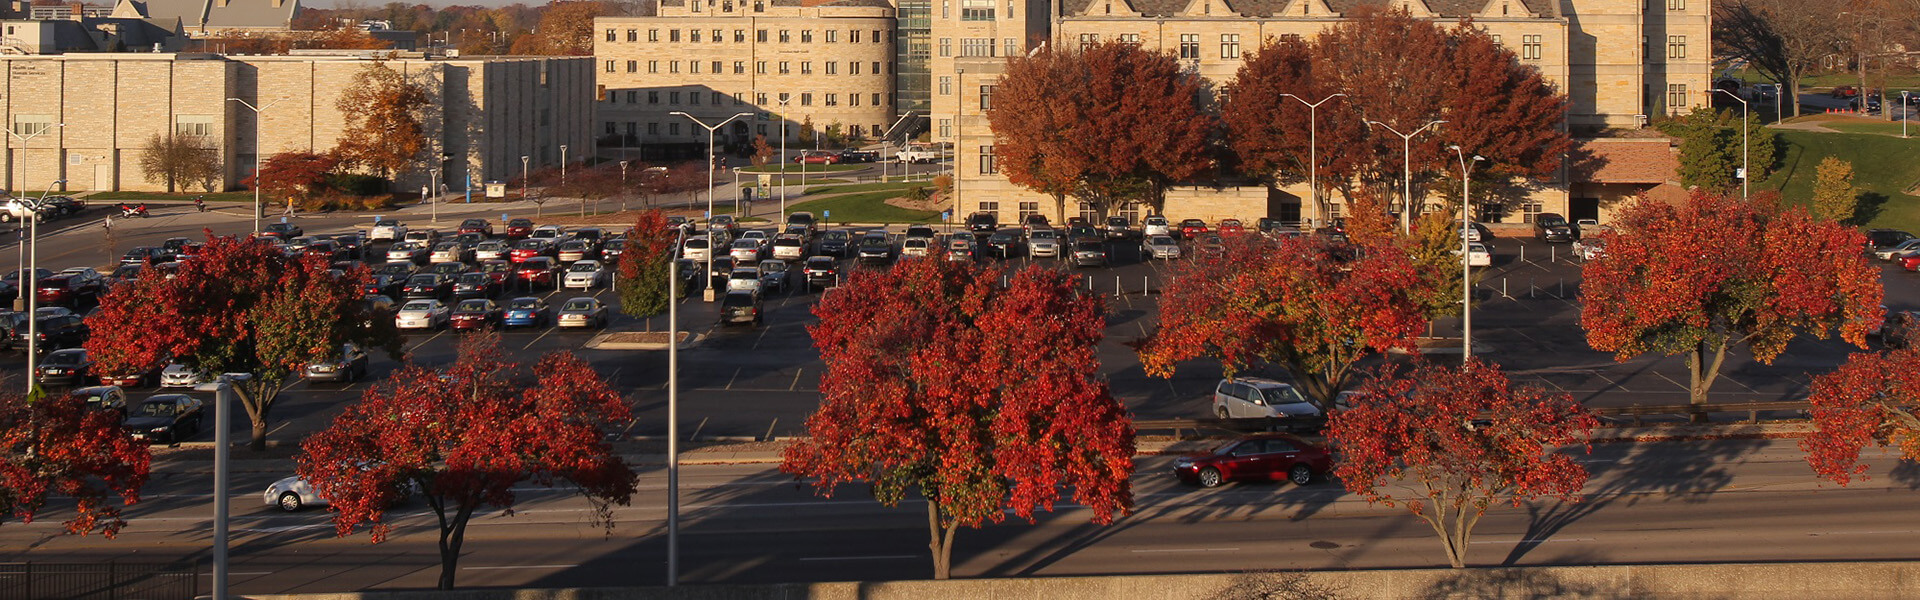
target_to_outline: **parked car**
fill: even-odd
[[[463,220],[458,229],[459,234],[477,233],[484,237],[493,237],[494,233],[494,229],[491,223],[485,219],[477,218]]]
[[[524,259],[516,268],[515,279],[521,282],[529,289],[536,287],[553,288],[557,283],[558,264],[551,257],[538,256]]]
[[[310,381],[351,382],[359,381],[365,378],[369,367],[370,355],[355,344],[346,343],[341,346],[340,353],[332,358],[309,363],[304,370],[305,378]]]
[[[297,237],[304,236],[304,231],[300,226],[290,223],[271,223],[262,228],[261,237],[276,237],[282,239],[289,239]]]
[[[395,327],[402,330],[413,329],[436,330],[446,326],[450,318],[450,309],[437,299],[419,299],[409,301],[402,305],[395,315]]]
[[[1168,235],[1154,235],[1148,237],[1142,246],[1146,254],[1154,259],[1169,260],[1181,258],[1181,248],[1178,242]]]
[[[788,285],[791,275],[787,261],[774,259],[761,261],[758,268],[760,273],[761,289],[767,291],[779,290],[783,292],[788,290]]]
[[[1233,236],[1242,234],[1246,232],[1244,224],[1238,219],[1223,219],[1218,224],[1218,233],[1228,236]]]
[[[199,433],[204,407],[199,399],[183,394],[157,394],[142,401],[126,415],[123,426],[135,440],[175,444],[190,439]]]
[[[608,309],[606,305],[594,297],[577,297],[568,300],[559,307],[555,319],[555,326],[563,328],[576,327],[586,328],[591,327],[606,327],[608,315]]]
[[[786,220],[786,226],[790,228],[797,225],[807,227],[809,237],[818,228],[819,224],[813,213],[806,211],[797,211],[788,214]]]
[[[383,221],[376,222],[370,230],[368,236],[369,241],[377,242],[382,241],[395,241],[403,239],[408,231],[407,226],[398,221]]]
[[[402,294],[405,299],[429,298],[443,300],[452,298],[453,284],[453,278],[437,273],[422,273],[411,276],[402,287]]]
[[[931,252],[932,240],[920,238],[904,239],[901,244],[900,255],[903,258],[919,258],[928,256]]]
[[[1247,436],[1224,444],[1210,452],[1189,455],[1175,460],[1173,473],[1182,482],[1207,487],[1216,487],[1228,481],[1266,480],[1286,480],[1298,485],[1306,485],[1323,476],[1331,470],[1331,454],[1327,449],[1291,435],[1270,433]]]
[[[457,242],[441,242],[433,247],[428,257],[428,261],[433,263],[456,262],[466,262],[475,259],[475,252],[472,248],[466,247]]]
[[[156,364],[144,369],[138,369],[126,372],[112,372],[99,374],[97,378],[100,386],[138,387],[158,386],[161,372],[164,365]]]
[[[94,362],[83,348],[70,348],[54,351],[42,358],[40,363],[36,368],[36,378],[39,383],[49,385],[75,385],[89,381]]]
[[[1050,228],[1032,230],[1027,237],[1027,250],[1032,258],[1059,258],[1061,250],[1061,243],[1058,233]]]
[[[992,235],[999,227],[997,214],[986,212],[975,212],[967,217],[967,229],[976,235]]]
[[[1488,247],[1482,243],[1476,242],[1470,242],[1468,246],[1466,257],[1466,263],[1468,267],[1492,267],[1492,255]]]
[[[805,256],[805,241],[801,236],[793,234],[783,234],[773,239],[771,246],[771,256],[775,259],[797,261]]]
[[[1207,224],[1202,219],[1185,219],[1179,223],[1175,233],[1176,237],[1180,239],[1191,240],[1209,232]]]
[[[731,244],[729,256],[738,261],[757,261],[761,259],[761,252],[762,244],[759,240],[743,238],[735,241]]]
[[[563,278],[563,287],[570,289],[576,288],[585,290],[600,286],[603,281],[609,276],[603,264],[594,260],[581,260],[569,266]]]
[[[965,262],[976,262],[979,258],[978,244],[971,235],[949,238],[946,249],[946,257],[948,261]]]
[[[211,374],[197,371],[182,363],[170,363],[161,371],[161,388],[191,388],[203,383],[208,383],[216,380]]]
[[[758,325],[763,322],[763,305],[759,294],[751,291],[730,291],[722,298],[720,320],[721,325],[744,323]]]
[[[623,254],[626,247],[627,239],[623,237],[616,237],[606,241],[602,246],[600,250],[601,260],[609,264],[616,264]]]
[[[451,328],[456,331],[464,331],[481,329],[498,328],[503,320],[503,311],[496,303],[488,299],[475,298],[460,301],[452,310],[449,321]]]
[[[550,240],[542,238],[528,238],[516,242],[509,254],[509,260],[514,263],[519,263],[535,257],[553,257],[556,253],[554,243]]]
[[[843,230],[830,230],[820,235],[817,250],[820,254],[841,258],[847,257],[852,246],[850,233]]]
[[[707,267],[707,286],[715,288],[725,288],[735,267],[734,262],[730,257],[720,257],[713,260]]]
[[[794,158],[794,162],[800,164],[814,164],[831,165],[841,163],[841,158],[839,154],[831,151],[819,150],[813,150],[804,152]]]
[[[711,253],[709,246],[709,238],[705,236],[695,236],[685,240],[681,253],[682,258],[703,262],[708,260]]]
[[[1083,239],[1073,243],[1073,259],[1075,267],[1104,267],[1108,265],[1108,257],[1104,242]]]
[[[89,411],[105,411],[119,414],[123,420],[127,409],[126,395],[122,387],[111,385],[103,385],[72,389],[68,393],[69,397],[81,399]]]
[[[1602,257],[1605,253],[1605,238],[1592,238],[1588,239],[1583,239],[1575,242],[1573,248],[1582,261],[1591,261]]]
[[[146,263],[150,261],[155,263],[164,262],[170,258],[170,254],[160,247],[148,246],[139,246],[130,249],[122,255],[119,262],[124,265],[137,265]]]
[[[508,259],[511,251],[511,244],[503,240],[489,240],[477,244],[474,248],[474,260],[479,261]]]
[[[1161,216],[1148,216],[1143,220],[1142,233],[1145,236],[1166,235],[1172,237],[1174,236],[1174,230],[1170,224],[1169,220]]]
[[[708,231],[718,230],[725,231],[729,238],[735,236],[738,232],[739,225],[732,215],[715,215],[709,221]]]
[[[815,256],[808,258],[804,266],[806,281],[809,287],[813,289],[821,289],[835,287],[838,283],[839,274],[837,261],[833,257],[827,256]]]
[[[1892,261],[1916,251],[1920,251],[1920,239],[1910,239],[1891,246],[1873,249],[1872,253],[1874,257],[1881,260]]]
[[[545,301],[539,297],[516,297],[509,301],[503,315],[502,324],[506,327],[538,327],[548,323],[548,307]]]
[[[1222,380],[1217,384],[1212,401],[1214,415],[1221,419],[1262,418],[1283,419],[1303,425],[1314,425],[1323,419],[1323,412],[1319,406],[1302,395],[1291,385],[1264,378],[1245,377],[1234,380]]]
[[[489,298],[497,296],[503,288],[502,282],[488,273],[476,272],[470,272],[461,275],[454,281],[453,286],[452,297],[456,299]]]
[[[1196,253],[1202,256],[1220,256],[1225,254],[1226,249],[1224,237],[1216,233],[1210,233],[1201,236],[1195,243]]]
[[[390,245],[386,251],[385,260],[390,263],[395,262],[405,262],[420,265],[429,263],[430,249],[422,243],[416,242],[401,242]]]
[[[564,227],[557,225],[543,225],[534,228],[529,235],[529,239],[538,239],[547,241],[556,244],[570,237]]]
[[[37,340],[35,345],[38,352],[47,352],[62,348],[78,348],[90,337],[90,328],[79,315],[70,313],[64,314],[47,314],[41,312],[36,315],[33,329]],[[25,350],[27,346],[28,327],[23,322],[14,329],[14,349]],[[59,307],[41,307],[41,311]]]
[[[1455,224],[1459,227],[1460,234],[1465,237],[1468,242],[1482,242],[1488,236],[1481,224],[1473,222],[1463,222],[1459,220],[1455,220]]]
[[[874,231],[866,234],[860,241],[857,252],[858,261],[864,264],[884,264],[890,262],[894,257],[894,247],[892,241],[884,231]]]
[[[1118,216],[1107,217],[1104,230],[1108,239],[1113,240],[1129,241],[1140,239],[1141,231],[1133,226],[1126,217]]]
[[[1008,227],[1000,229],[990,236],[987,241],[987,250],[990,255],[1000,259],[1010,259],[1027,252],[1024,229]]]
[[[1897,245],[1906,241],[1916,239],[1915,235],[1906,231],[1889,229],[1869,229],[1867,234],[1869,249],[1877,249]]]
[[[1578,238],[1578,234],[1573,225],[1560,215],[1553,213],[1540,213],[1534,217],[1535,236],[1537,240],[1547,242],[1572,242]]]
[[[592,241],[581,239],[574,239],[559,243],[556,252],[556,258],[563,263],[572,263],[578,261],[596,259],[598,254]]]
[[[839,160],[843,163],[869,163],[878,161],[880,155],[878,151],[850,149],[846,149],[839,152]]]
[[[732,270],[724,284],[724,289],[729,292],[736,291],[751,291],[759,294],[763,285],[758,268],[749,266],[738,266]]]
[[[104,287],[104,279],[95,269],[88,267],[75,267],[60,272],[39,281],[36,295],[39,302],[50,305],[76,306],[83,302],[91,302],[97,300]]]

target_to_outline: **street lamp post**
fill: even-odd
[[[678,498],[677,494],[678,472],[678,421],[677,417],[678,367],[678,289],[681,280],[678,261],[669,256],[670,274],[667,283],[669,295],[668,369],[668,437],[667,444],[668,464],[667,468],[668,488],[668,551],[666,584],[670,587],[677,586],[678,554]],[[683,247],[689,229],[679,228],[675,248]],[[711,289],[710,267],[709,276],[702,279],[707,283],[703,288]],[[709,256],[715,250],[709,243]]]
[[[687,118],[699,126],[705,128],[709,133],[709,140],[707,156],[709,179],[707,190],[707,213],[710,223],[713,212],[713,190],[715,183],[715,166],[713,158],[715,133],[719,128],[736,119],[752,115],[745,112],[735,114],[720,122],[710,126],[696,117],[682,111],[674,111],[669,114]],[[716,251],[713,237],[709,235],[706,272],[711,274],[713,255]],[[703,287],[703,301],[712,302],[716,299],[711,285]],[[670,529],[670,536],[674,530]]]
[[[566,175],[567,159],[568,145],[564,144],[559,146],[560,152],[560,185],[564,190],[566,183]]]
[[[261,146],[261,128],[264,111],[285,99],[284,97],[261,106],[256,106],[243,99],[230,97],[226,100],[239,103],[254,112],[256,116],[254,123],[254,151],[255,157],[253,174],[255,197],[254,232],[257,237],[261,230],[260,222],[263,216],[261,169],[263,152]]]
[[[1470,192],[1470,183],[1471,169],[1463,150],[1459,145],[1452,145],[1448,147],[1455,151],[1461,166],[1462,177],[1461,224],[1460,233],[1462,240],[1461,253],[1463,264],[1462,349],[1464,362],[1471,360],[1471,303],[1473,299],[1473,289],[1471,275],[1471,243],[1467,228],[1471,226],[1469,210],[1471,197]],[[1473,155],[1472,160],[1477,163],[1487,160],[1479,155]]]
[[[950,166],[951,170],[950,184],[952,185],[953,197],[951,212],[948,219],[950,228],[952,218],[957,218],[961,208],[960,173],[959,167],[961,150],[962,116],[965,98],[964,69],[956,69],[956,98],[953,136],[952,145],[954,149],[954,155]],[[1066,215],[1057,215],[1061,223],[1067,222]]]
[[[783,98],[777,101],[781,109],[781,148],[779,160],[781,165],[779,187],[781,215],[786,215],[785,211],[787,196],[785,192],[785,163],[787,159],[787,121],[786,109],[791,98]],[[802,177],[804,182],[804,168],[803,166]]]
[[[21,144],[21,174],[19,184],[12,187],[15,189],[23,189],[26,185],[26,179],[28,171],[28,159],[30,155],[30,150],[28,146],[32,140],[40,135],[49,131],[54,127],[64,127],[64,123],[55,123],[40,129],[31,134],[23,136],[16,132],[11,128],[4,129],[11,137]]]
[[[530,165],[530,156],[523,154],[520,158],[523,164],[522,191],[522,201],[528,200],[529,171]]]
[[[621,169],[621,209],[623,213],[626,209],[626,199],[628,191],[627,182],[628,171],[630,164],[630,160],[622,160],[618,162]]]
[[[1748,200],[1749,184],[1751,175],[1749,158],[1750,154],[1748,111],[1748,101],[1725,89],[1713,88],[1709,92],[1722,93],[1740,103],[1742,107],[1742,120],[1741,124],[1743,147],[1743,161],[1740,176],[1742,183],[1742,200]]]
[[[1309,107],[1310,111],[1310,193],[1316,218],[1324,218],[1322,205],[1319,199],[1319,190],[1317,183],[1317,111],[1318,106],[1337,97],[1345,97],[1345,93],[1337,93],[1331,94],[1317,102],[1309,102],[1298,96],[1291,94],[1283,93],[1282,96],[1292,98]]]
[[[40,198],[29,207],[29,242],[30,246],[28,272],[24,282],[26,286],[19,292],[27,298],[28,343],[25,372],[29,382],[28,387],[30,394],[33,387],[33,380],[36,376],[35,368],[38,350],[37,337],[37,226],[46,203],[46,199],[52,187],[66,183],[65,178],[52,181]]]
[[[1447,122],[1443,120],[1430,121],[1418,129],[1410,133],[1402,133],[1395,128],[1383,122],[1369,120],[1365,121],[1369,126],[1378,125],[1403,138],[1403,204],[1402,209],[1403,233],[1410,233],[1414,199],[1412,198],[1410,162],[1410,140],[1433,126]]]

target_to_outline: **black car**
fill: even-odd
[[[1539,213],[1534,219],[1535,239],[1546,242],[1572,242],[1578,238],[1578,233],[1574,226],[1562,216],[1554,213]]]
[[[377,275],[387,275],[400,278],[404,278],[409,277],[418,271],[418,266],[410,262],[400,261],[387,262],[372,270],[372,274]]]
[[[1906,231],[1889,229],[1871,229],[1866,232],[1870,249],[1886,248],[1896,246],[1905,241],[1915,239],[1915,235]]]
[[[967,229],[977,235],[991,235],[999,228],[997,215],[985,212],[975,212],[967,218]]]
[[[1024,239],[1025,235],[1023,229],[1010,227],[998,230],[989,237],[987,243],[988,252],[994,256],[1003,259],[1009,259],[1017,256],[1024,251],[1025,244]]]
[[[868,233],[860,240],[857,252],[859,261],[864,264],[884,264],[890,262],[894,257],[894,247],[892,241],[885,233]]]
[[[405,299],[431,298],[444,300],[451,297],[453,288],[453,281],[451,277],[437,273],[423,273],[411,276],[402,287],[402,293]]]
[[[760,325],[763,321],[763,303],[759,294],[749,291],[734,291],[726,294],[721,303],[720,323],[723,325],[741,323]]]
[[[1141,236],[1141,231],[1133,226],[1127,218],[1118,216],[1107,217],[1105,230],[1107,238],[1111,240],[1124,241],[1139,240]]]
[[[137,440],[175,444],[192,438],[199,433],[203,412],[201,401],[185,394],[159,394],[142,401],[128,413],[122,426]]]
[[[488,273],[470,272],[461,275],[455,280],[452,293],[455,299],[484,298],[493,298],[501,292],[501,282]]]
[[[877,161],[880,155],[878,151],[848,149],[840,151],[839,156],[840,162],[845,163],[869,163]]]
[[[85,403],[87,409],[93,411],[110,411],[124,416],[127,408],[125,392],[118,386],[104,385],[79,388],[74,389],[68,392],[69,397],[82,399]]]
[[[127,265],[137,265],[149,262],[156,263],[167,262],[172,256],[161,247],[147,246],[140,246],[129,249],[120,259],[120,264]]]
[[[362,233],[356,232],[347,234],[335,235],[332,239],[348,259],[361,260],[364,255],[364,248],[367,243]]]
[[[734,267],[734,261],[730,256],[714,257],[709,272],[709,287],[724,289]]]
[[[363,293],[394,297],[402,296],[402,287],[406,280],[404,276],[382,273],[371,275],[363,288]]]
[[[807,283],[811,288],[820,289],[835,287],[838,283],[839,276],[837,262],[833,257],[825,256],[813,256],[806,261],[804,268]]]
[[[63,348],[76,348],[84,344],[90,335],[90,329],[79,315],[71,314],[38,317],[34,326],[34,334],[38,337],[37,350],[43,352]],[[28,327],[23,321],[13,329],[13,347],[24,352],[27,347]]]
[[[36,368],[36,378],[41,384],[56,385],[74,385],[91,380],[91,370],[94,364],[84,349],[72,348],[55,351],[46,356]]]
[[[458,230],[459,234],[478,233],[486,237],[493,237],[493,227],[490,222],[484,219],[476,218],[464,220],[459,226]]]
[[[822,234],[817,246],[817,251],[821,254],[841,258],[847,257],[850,248],[851,236],[848,231],[827,231]]]
[[[86,207],[83,202],[67,196],[52,196],[45,199],[47,207],[46,212],[52,220],[53,219],[75,215],[83,211]]]
[[[606,241],[600,248],[601,260],[610,265],[615,264],[624,252],[627,240],[623,237],[616,237]]]
[[[283,239],[289,239],[305,235],[303,229],[297,225],[289,223],[270,223],[261,232],[261,237],[277,237]]]

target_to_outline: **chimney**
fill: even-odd
[[[271,0],[271,6],[276,9],[284,7],[285,0]]]
[[[229,5],[229,0],[215,0],[214,5],[217,8],[225,8]]]

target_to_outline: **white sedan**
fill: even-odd
[[[1468,267],[1490,267],[1492,264],[1492,256],[1490,250],[1485,244],[1477,242],[1473,242],[1468,245],[1467,260]]]
[[[204,373],[196,372],[182,363],[170,363],[163,370],[161,376],[161,387],[178,388],[191,388],[199,384],[213,381],[213,377]]]
[[[1142,246],[1152,258],[1165,260],[1178,259],[1181,255],[1181,248],[1178,243],[1169,236],[1163,235],[1155,235],[1147,238]]]
[[[297,511],[306,506],[324,506],[330,503],[316,493],[308,482],[301,477],[293,476],[276,481],[267,488],[263,496],[266,506],[276,506],[287,512]]]
[[[1920,239],[1915,239],[1902,242],[1894,246],[1876,249],[1873,252],[1875,257],[1882,260],[1892,261],[1902,257],[1908,253],[1916,251],[1920,251]]]
[[[397,313],[395,325],[397,329],[439,329],[445,327],[450,319],[450,308],[436,299],[415,299],[404,304]]]
[[[601,262],[594,260],[580,260],[569,266],[563,278],[562,285],[565,288],[591,289],[600,285],[602,280],[606,277],[606,270]]]

